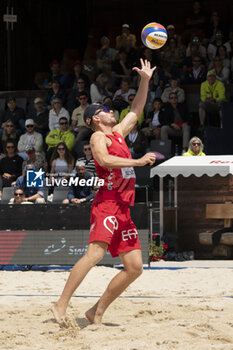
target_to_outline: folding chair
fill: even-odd
[[[16,98],[16,105],[21,108],[23,108],[26,113],[27,102],[27,98]]]
[[[5,106],[6,100],[5,98],[1,98],[0,101],[0,111],[4,111],[5,110]]]
[[[67,198],[67,196],[69,189],[68,187],[54,187],[53,198],[52,203],[57,204],[61,204],[63,200]]]
[[[148,165],[141,167],[136,167],[134,168],[136,176],[135,197],[135,202],[145,202],[147,203],[153,199],[153,180],[150,176],[150,173],[151,167]]]
[[[15,190],[13,186],[11,187],[3,187],[1,201],[0,203],[3,204],[8,204],[10,200],[10,199],[14,197],[14,190]]]

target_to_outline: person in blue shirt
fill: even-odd
[[[71,203],[78,204],[88,202],[95,197],[92,191],[92,186],[90,185],[85,184],[84,186],[82,185],[78,182],[78,184],[73,184],[70,186],[68,194],[66,199],[63,200],[62,204],[67,204]],[[76,175],[79,179],[79,181],[83,179],[86,181],[92,178],[92,175],[86,171],[85,163],[82,161],[77,161],[76,164]]]
[[[17,189],[21,189],[23,190],[25,195],[25,199],[23,200],[37,204],[43,204],[45,203],[45,199],[44,187],[27,187],[26,179],[26,175],[22,175],[17,178],[14,188]],[[25,171],[30,170],[35,170],[35,166],[33,164],[29,164],[25,166]]]

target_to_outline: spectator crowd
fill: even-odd
[[[230,87],[233,82],[233,24],[227,26],[215,10],[207,15],[202,9],[199,1],[194,1],[192,9],[184,20],[185,29],[181,36],[173,23],[167,26],[168,39],[166,45],[158,50],[149,50],[137,41],[137,36],[131,32],[130,24],[123,24],[121,30],[112,43],[107,36],[100,37],[100,45],[96,52],[96,61],[90,72],[84,69],[84,63],[77,59],[73,64],[73,71],[68,74],[62,74],[60,64],[56,59],[50,63],[50,72],[40,88],[44,91],[44,99],[40,94],[24,108],[18,106],[16,96],[7,97],[5,108],[0,111],[0,195],[5,187],[14,187],[14,196],[10,203],[44,203],[46,199],[43,189],[27,190],[25,177],[27,169],[42,170],[51,177],[69,178],[70,174],[88,179],[91,176],[95,176],[95,166],[89,142],[92,132],[83,122],[83,114],[88,105],[95,102],[103,103],[114,112],[116,123],[121,122],[130,110],[139,84],[138,75],[131,69],[139,64],[139,58],[146,59],[157,67],[150,81],[146,104],[137,124],[127,137],[126,141],[133,158],[138,158],[150,150],[150,142],[157,139],[166,142],[170,138],[174,144],[179,144],[180,154],[189,155],[204,155],[202,139],[204,129],[206,125],[221,127],[221,104],[231,100]],[[93,200],[96,189],[96,185],[94,189],[70,187],[67,198],[63,198],[63,203],[81,203]],[[200,99],[196,114],[188,109],[186,86],[193,86],[200,94]]]

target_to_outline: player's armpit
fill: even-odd
[[[121,122],[113,127],[113,131],[116,131],[122,135],[124,139],[127,135],[128,135],[133,128],[136,123],[138,119],[138,115],[135,113],[131,111],[130,111]],[[139,115],[140,117],[140,114]]]

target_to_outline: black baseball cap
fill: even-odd
[[[11,96],[7,98],[7,103],[16,102],[16,99],[13,97]]]
[[[92,103],[94,104],[91,104],[85,109],[83,118],[85,123],[90,126],[91,122],[92,122],[92,118],[95,114],[97,110],[101,107],[105,108],[103,107],[106,107],[102,104],[96,103]]]

